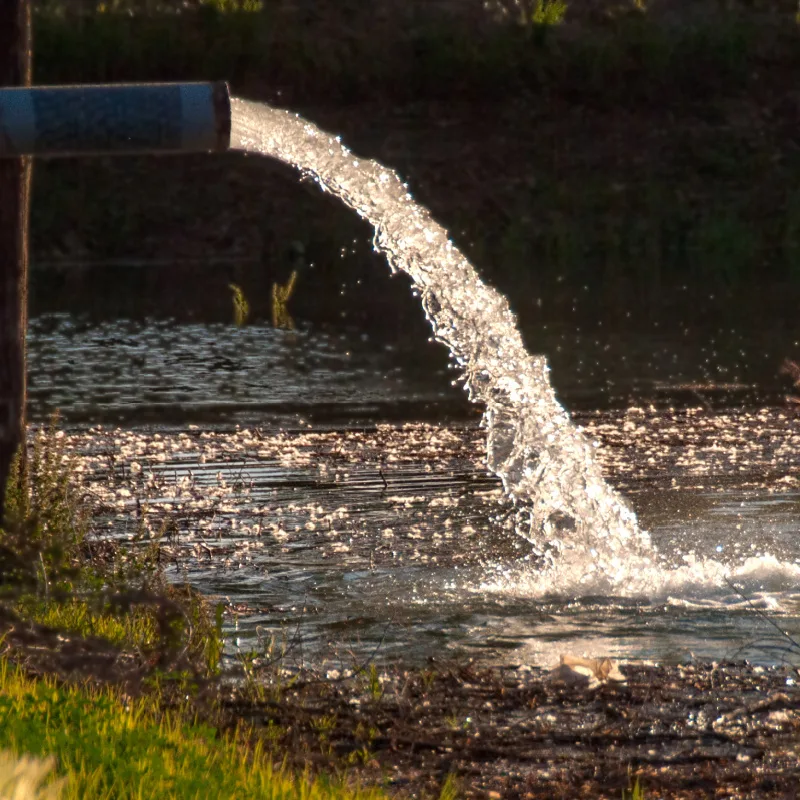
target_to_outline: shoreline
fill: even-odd
[[[181,701],[189,718],[232,736],[293,774],[334,775],[354,786],[376,786],[407,799],[439,796],[448,779],[462,798],[547,800],[557,797],[616,800],[638,783],[647,798],[756,800],[795,797],[800,783],[800,671],[796,666],[758,667],[745,662],[694,662],[671,666],[637,662],[600,664],[596,674],[622,679],[591,682],[565,672],[518,665],[483,669],[468,661],[430,659],[426,667],[407,669],[401,664],[385,668],[344,656],[339,670],[290,669],[288,659],[271,651],[240,658],[238,671],[223,673],[220,680],[205,681]],[[157,676],[159,668],[99,640],[62,635],[43,626],[4,626],[4,656],[35,677],[56,676],[64,686],[119,687],[122,708],[132,695],[158,701],[166,712],[180,699],[172,691],[139,694]]]
[[[607,682],[593,688],[554,678],[553,673],[537,668],[477,669],[470,664],[443,663],[419,670],[395,669],[384,675],[365,669],[348,679],[297,678],[269,699],[246,704],[233,697],[224,704],[227,712],[281,734],[294,766],[316,765],[324,769],[355,752],[355,774],[361,781],[385,781],[388,789],[419,798],[453,774],[464,798],[618,798],[638,780],[647,797],[793,798],[800,784],[800,764],[797,758],[800,724],[800,694],[796,667],[762,668],[743,663],[693,663],[677,666],[619,664],[626,683]],[[329,722],[322,736],[320,718]]]

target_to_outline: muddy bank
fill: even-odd
[[[288,746],[292,764],[322,766],[350,763],[358,776],[414,798],[436,791],[448,774],[457,776],[463,797],[472,798],[617,798],[638,779],[648,798],[787,798],[796,796],[800,775],[797,755],[800,705],[796,670],[791,667],[761,668],[742,663],[695,663],[682,666],[622,665],[625,682],[609,682],[593,688],[560,680],[544,669],[515,666],[485,671],[466,664],[431,663],[430,669],[407,671],[400,665],[382,675],[367,667],[348,678],[345,668],[322,675],[300,674],[262,688],[233,692],[224,707],[235,718],[254,722],[257,736],[265,736],[277,747]]]
[[[462,798],[617,800],[638,781],[646,797],[685,800],[714,797],[734,800],[796,797],[799,784],[800,694],[798,690],[797,649],[786,645],[786,666],[760,667],[743,662],[697,662],[671,666],[627,662],[611,672],[617,680],[589,681],[573,673],[517,664],[488,669],[466,662],[431,660],[426,668],[406,668],[402,662],[381,670],[340,650],[338,664],[322,670],[294,666],[294,653],[281,654],[281,647],[243,658],[218,681],[200,680],[190,692],[168,683],[162,688],[161,702],[185,709],[188,700],[200,720],[222,730],[236,730],[254,745],[260,744],[276,763],[325,775],[344,770],[352,781],[381,786],[399,798],[436,798],[450,776]],[[2,610],[3,654],[34,674],[56,674],[60,680],[101,685],[116,683],[137,695],[166,666],[173,666],[174,653],[165,651],[166,662],[149,653],[129,653],[94,638],[83,638],[13,619]]]

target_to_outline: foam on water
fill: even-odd
[[[590,576],[568,559],[556,561],[543,576],[529,569],[495,567],[475,590],[483,592],[541,599],[555,595],[563,597],[592,596],[644,599],[650,602],[685,608],[761,608],[779,611],[795,611],[797,596],[796,588],[800,579],[800,564],[782,561],[771,554],[746,558],[740,564],[728,565],[716,559],[683,556],[683,564],[669,568],[656,565],[644,566],[635,574],[632,570],[625,582],[615,581],[612,577],[596,572]]]
[[[375,227],[374,246],[386,255],[391,268],[410,275],[437,340],[446,345],[460,370],[470,399],[485,405],[484,424],[487,434],[487,467],[500,478],[514,505],[514,529],[535,544],[540,558],[534,568],[502,569],[481,584],[480,590],[539,596],[554,593],[570,596],[595,594],[670,598],[701,586],[716,591],[724,587],[731,570],[718,560],[688,558],[683,564],[666,566],[626,502],[605,481],[595,455],[593,443],[573,423],[556,398],[549,379],[546,358],[527,352],[506,298],[482,282],[475,269],[449,239],[447,232],[410,195],[406,186],[394,172],[373,161],[359,159],[336,139],[295,114],[235,98],[232,104],[232,147],[276,158],[292,166],[343,201]],[[760,564],[767,571],[790,569],[795,580],[800,571],[795,565]]]

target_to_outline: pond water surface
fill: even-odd
[[[489,663],[554,663],[563,652],[676,661],[693,656],[744,657],[765,663],[800,657],[775,628],[800,632],[800,420],[781,398],[779,334],[741,335],[742,346],[708,356],[709,337],[692,339],[696,355],[687,358],[685,336],[657,329],[585,338],[561,332],[538,336],[542,351],[554,354],[554,382],[562,397],[582,409],[575,418],[596,444],[607,479],[628,497],[659,550],[659,577],[614,590],[564,572],[542,581],[536,548],[510,529],[501,485],[485,469],[485,443],[478,412],[466,403],[438,346],[420,340],[300,325],[294,330],[151,320],[94,321],[64,313],[33,318],[30,339],[31,406],[36,420],[59,408],[96,500],[100,520],[111,538],[161,537],[171,579],[188,581],[226,604],[234,648],[266,647],[273,640],[297,661],[401,657],[417,664],[431,657],[467,656]],[[769,363],[774,382],[757,383],[755,361]],[[569,370],[558,355],[566,350],[586,367]]]

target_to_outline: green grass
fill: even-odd
[[[528,20],[532,25],[555,25],[563,22],[568,6],[563,0],[536,0],[534,7],[529,13]]]
[[[66,598],[60,602],[47,602],[39,598],[23,597],[16,604],[16,609],[21,616],[45,626],[87,638],[100,638],[119,648],[151,649],[156,646],[159,636],[159,630],[152,616],[144,608],[134,609],[124,615],[108,604],[99,606],[80,598]]]
[[[630,788],[622,791],[622,800],[645,800],[646,795],[645,794],[644,789],[640,782],[639,777],[632,783]]]
[[[439,800],[457,800],[460,796],[458,778],[451,772],[446,778],[442,785],[439,795]]]
[[[67,780],[61,800],[114,798],[118,800],[217,798],[244,800],[251,798],[301,798],[305,800],[378,798],[384,795],[376,790],[347,789],[341,781],[292,776],[282,769],[274,769],[258,745],[250,749],[206,725],[187,721],[178,713],[161,714],[154,698],[130,699],[113,690],[94,690],[60,685],[49,679],[32,680],[5,660],[0,660],[0,749],[38,757],[55,756],[58,774]]]

